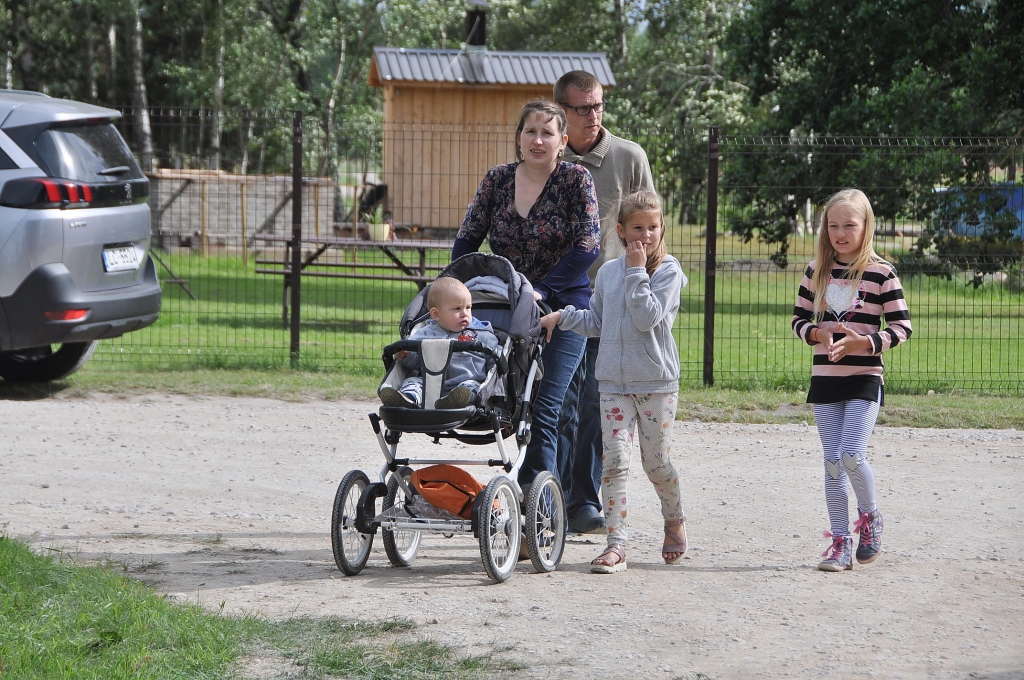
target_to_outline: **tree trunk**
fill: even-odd
[[[625,14],[624,0],[613,0],[613,11],[615,26],[617,47],[618,49],[618,60],[621,61],[625,60],[627,53],[626,17]]]
[[[243,138],[242,142],[243,153],[240,168],[240,174],[244,175],[247,173],[249,160],[249,150],[255,126],[255,116],[251,111],[246,114],[249,118],[248,123],[245,133],[241,133]]]
[[[108,61],[106,71],[106,104],[113,105],[117,103],[116,84],[117,60],[117,31],[116,24],[112,21],[108,27],[106,44]]]
[[[94,35],[92,29],[92,14],[90,5],[86,3],[81,28],[85,36],[85,53],[84,66],[88,96],[89,101],[95,103],[98,98],[98,91],[94,65],[95,57]]]
[[[27,9],[21,0],[11,0],[8,6],[12,17],[12,23],[14,27],[14,33],[16,61],[21,78],[21,88],[34,91],[39,91],[39,83],[36,71],[33,47],[31,43],[31,35],[26,14]]]
[[[221,170],[221,142],[223,122],[224,61],[225,45],[223,0],[217,0],[217,42],[215,54],[215,70],[217,75],[213,93],[214,107],[211,134],[211,146],[212,156],[209,168],[216,170]]]
[[[320,166],[318,175],[324,176],[327,172],[333,147],[335,118],[337,99],[346,58],[347,46],[346,38],[342,36],[340,40],[338,58],[333,82],[325,116],[325,124],[326,134],[324,138],[324,154]]]
[[[280,14],[273,3],[268,0],[260,0],[260,8],[270,20],[275,29],[288,45],[290,49],[285,50],[285,56],[291,65],[296,87],[302,92],[313,94],[314,89],[311,76],[301,56],[306,52],[302,44],[306,26],[306,17],[308,6],[308,0],[291,0],[288,4],[285,15]]]
[[[152,171],[154,166],[153,159],[153,145],[151,124],[149,116],[147,94],[144,76],[141,6],[136,1],[133,5],[133,15],[129,23],[130,27],[132,94],[132,103],[135,110],[134,123],[136,140],[139,145],[141,165],[144,171]]]
[[[13,55],[9,45],[6,52],[5,69],[5,79],[6,89],[10,90],[13,89]]]

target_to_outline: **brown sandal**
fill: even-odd
[[[626,570],[627,568],[625,549],[621,544],[612,544],[607,546],[603,552],[591,562],[591,572],[598,573],[608,574]]]
[[[685,522],[685,517],[677,520],[667,521],[664,528],[665,538],[665,542],[662,548],[662,556],[666,564],[671,565],[677,564],[682,560],[687,549],[687,542]],[[682,528],[679,532],[669,532],[675,528]]]

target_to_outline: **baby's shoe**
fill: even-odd
[[[435,409],[455,409],[462,408],[470,404],[474,396],[473,391],[466,387],[461,386],[454,389],[449,393],[435,402]]]
[[[859,517],[854,526],[854,532],[859,533],[859,540],[856,552],[856,558],[859,563],[866,564],[873,562],[881,552],[881,540],[883,528],[883,519],[881,514],[877,509],[869,513],[861,511],[858,507]]]
[[[852,570],[853,566],[853,541],[851,536],[833,536],[830,532],[825,532],[824,536],[833,538],[831,546],[821,555],[826,558],[817,566],[819,570],[831,572],[838,572],[846,570]]]
[[[417,406],[414,400],[398,390],[390,386],[382,386],[379,391],[379,397],[384,405],[394,407],[398,407],[413,408]]]

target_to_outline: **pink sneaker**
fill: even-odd
[[[825,532],[825,537],[831,537],[833,540],[831,546],[821,555],[826,558],[817,566],[819,570],[831,572],[836,572],[853,569],[853,540],[851,536],[833,536],[830,532]]]
[[[854,532],[859,534],[859,540],[856,552],[856,558],[859,563],[866,564],[873,562],[879,556],[881,549],[881,539],[883,528],[883,519],[881,514],[877,509],[869,513],[858,510],[860,515],[854,526]]]

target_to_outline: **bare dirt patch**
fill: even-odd
[[[345,578],[333,564],[328,529],[333,494],[344,472],[359,467],[374,477],[383,462],[365,414],[376,408],[370,401],[288,403],[258,399],[145,395],[0,401],[4,446],[0,456],[0,528],[38,547],[70,551],[83,560],[106,561],[177,599],[275,618],[332,615],[370,619],[401,616],[417,622],[421,634],[475,653],[494,651],[527,665],[523,678],[682,678],[702,673],[714,678],[829,677],[1024,679],[1024,534],[1020,526],[1024,433],[1012,430],[924,430],[877,427],[870,452],[886,523],[884,555],[873,564],[835,575],[816,571],[827,525],[821,489],[822,466],[815,429],[802,425],[747,425],[677,422],[673,457],[682,475],[691,549],[682,566],[666,567],[660,560],[661,533],[656,498],[635,459],[628,572],[593,576],[586,565],[600,550],[600,536],[571,536],[559,571],[540,576],[522,562],[510,582],[492,586],[483,570],[475,541],[428,536],[410,569],[391,568],[378,539],[366,570],[356,578]],[[423,437],[406,436],[400,450],[412,455],[446,451]]]

